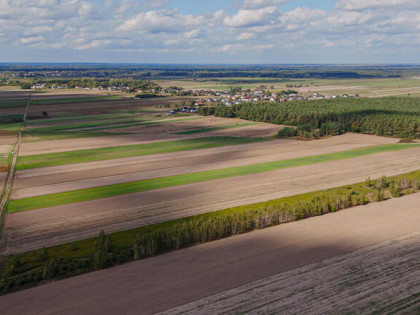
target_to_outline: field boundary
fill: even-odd
[[[375,180],[367,179],[364,183],[360,183],[263,202],[221,210],[141,227],[114,233],[107,235],[102,231],[98,237],[90,238],[10,256],[3,256],[0,261],[0,266],[9,271],[0,278],[0,292],[5,293],[32,286],[41,281],[57,278],[64,278],[164,253],[173,250],[189,247],[196,244],[212,241],[265,228],[358,206],[412,194],[420,191],[420,170],[409,173]]]
[[[12,152],[12,158],[8,173],[7,179],[4,185],[4,188],[2,194],[2,198],[0,204],[0,248],[4,247],[5,238],[3,232],[4,234],[5,215],[7,211],[7,207],[6,206],[9,200],[13,186],[13,184],[15,173],[18,155],[21,143],[22,143],[22,131],[23,131],[27,115],[31,100],[31,93],[29,93],[29,99],[28,99],[23,117],[23,121],[21,127],[19,128],[17,141]]]
[[[277,161],[220,169],[211,170],[157,178],[132,182],[89,188],[45,195],[12,200],[9,202],[8,212],[12,213],[54,206],[98,199],[121,195],[170,187],[231,177],[249,175],[293,167],[296,167],[340,160],[380,153],[390,152],[420,147],[420,144],[391,144],[361,148],[344,151]]]

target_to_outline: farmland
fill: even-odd
[[[258,228],[341,210],[384,200],[400,202],[419,190],[420,143],[415,139],[409,143],[400,143],[400,138],[353,133],[322,137],[315,140],[279,139],[276,134],[286,126],[251,117],[226,118],[185,113],[167,116],[166,112],[189,98],[175,97],[140,99],[117,96],[62,94],[57,95],[40,93],[31,97],[18,154],[12,192],[3,214],[5,224],[2,230],[3,254],[0,264],[5,269],[8,279],[15,279],[10,288],[2,281],[0,288],[5,292],[46,279],[77,274],[195,244],[234,235],[231,228],[221,228],[224,232],[208,232],[205,237],[193,233],[194,228],[210,229],[212,224],[223,224],[236,220],[239,226],[254,215],[279,215],[276,211],[282,211],[283,219],[261,226],[257,223],[242,229],[242,233]],[[5,171],[21,122],[3,123]],[[3,107],[12,113],[27,104],[29,95],[14,92],[18,100],[6,100]],[[91,251],[107,243],[108,236],[112,241],[112,249],[107,248],[103,257]],[[418,112],[413,98],[408,116],[415,116]],[[311,203],[322,207],[315,211],[305,208]],[[53,268],[52,274],[41,271]],[[275,123],[288,123],[284,120]]]

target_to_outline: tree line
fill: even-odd
[[[351,207],[362,205],[416,192],[420,189],[420,172],[413,172],[409,176],[388,178],[384,177],[376,180],[366,179],[365,183],[352,185],[280,200],[236,208],[229,211],[217,212],[185,218],[161,224],[139,228],[130,232],[131,238],[125,242],[125,246],[117,245],[122,240],[118,239],[113,240],[113,235],[106,235],[103,230],[92,242],[78,254],[78,243],[71,243],[67,245],[65,258],[58,258],[50,255],[48,247],[26,254],[19,254],[3,258],[0,262],[0,292],[5,293],[22,288],[28,287],[45,280],[69,277],[91,271],[113,266],[130,261],[145,258],[173,250],[187,247],[199,243],[216,240],[227,237],[288,222],[333,212]]]
[[[349,132],[414,139],[420,138],[420,98],[400,97],[375,98],[374,99],[362,98],[343,98],[328,100],[298,101],[281,103],[259,102],[237,104],[230,107],[221,105],[211,108],[202,108],[199,113],[206,115],[213,114],[220,117],[239,118],[255,121],[296,126],[295,131],[287,130],[279,135],[283,137],[292,136],[300,136],[306,138],[316,138],[328,135],[336,135]]]

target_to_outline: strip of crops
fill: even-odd
[[[330,100],[302,101],[279,103],[262,102],[241,104],[230,107],[222,106],[200,109],[200,114],[212,114],[222,117],[235,117],[255,121],[296,126],[300,136],[308,138],[315,138],[326,135],[335,135],[347,132],[351,132],[415,139],[420,138],[420,98],[400,97],[376,98],[375,99],[361,98],[342,98]]]
[[[226,126],[223,126],[211,128],[207,128],[197,129],[190,130],[176,133],[174,134],[192,134],[209,132],[214,131],[230,129],[236,128],[250,126],[258,124],[256,123],[244,123],[240,124]]]
[[[71,151],[45,154],[22,156],[18,157],[17,170],[54,166],[77,163],[97,161],[138,156],[163,153],[200,149],[232,145],[252,143],[264,141],[268,141],[267,139],[255,138],[231,137],[208,137],[204,138],[159,142],[134,145],[119,146]]]
[[[390,144],[388,145],[376,146],[345,151],[278,161],[228,168],[205,171],[139,181],[98,187],[84,189],[14,200],[10,201],[8,205],[8,209],[9,213],[17,212],[59,205],[79,202],[133,193],[164,188],[230,177],[254,174],[287,168],[345,159],[379,153],[397,151],[412,148],[419,148],[420,144]]]
[[[102,232],[97,237],[28,252],[11,256],[3,256],[0,260],[0,269],[4,271],[1,275],[0,282],[0,292],[4,293],[35,285],[44,280],[67,277],[120,264],[126,262],[152,256],[176,249],[184,248],[199,243],[216,240],[227,237],[289,222],[333,212],[340,210],[373,202],[378,202],[393,197],[398,197],[418,192],[420,188],[420,170],[412,173],[374,180],[367,179],[364,183],[361,183],[264,202],[232,208],[124,231],[106,235]]]

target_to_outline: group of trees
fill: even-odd
[[[66,258],[53,257],[46,248],[39,249],[37,258],[32,253],[29,263],[23,263],[19,254],[10,257],[0,265],[2,272],[0,282],[0,292],[4,293],[19,288],[30,286],[40,281],[49,279],[66,277],[123,263],[129,261],[148,257],[175,249],[186,247],[195,244],[215,240],[234,235],[283,223],[336,211],[354,206],[363,205],[371,201],[380,201],[392,196],[397,197],[420,189],[420,176],[418,172],[411,176],[397,180],[384,177],[376,180],[367,179],[362,190],[358,185],[345,187],[309,194],[306,198],[289,199],[282,201],[264,203],[260,205],[242,207],[241,210],[229,211],[181,219],[168,223],[138,229],[131,246],[113,246],[111,237],[102,231],[94,241],[91,252],[84,251],[80,256],[73,253],[77,248],[74,242],[69,245],[69,253]]]
[[[202,109],[200,113],[205,114],[213,114],[220,117],[235,117],[255,121],[296,126],[298,135],[307,138],[315,138],[326,135],[333,135],[350,132],[398,137],[410,139],[420,138],[420,98],[398,97],[390,97],[377,99],[359,98],[343,98],[331,100],[301,101],[280,103],[260,102],[239,104],[228,107],[220,105],[214,108]]]
[[[48,78],[46,79],[9,79],[0,81],[0,85],[19,86],[23,89],[29,89],[38,83],[43,83],[48,88],[55,86],[65,86],[68,88],[74,88],[78,86],[85,88],[96,88],[100,86],[104,88],[113,87],[128,87],[128,91],[133,92],[137,89],[144,91],[151,91],[155,92],[163,90],[161,86],[154,82],[149,80],[123,79],[90,78]]]

